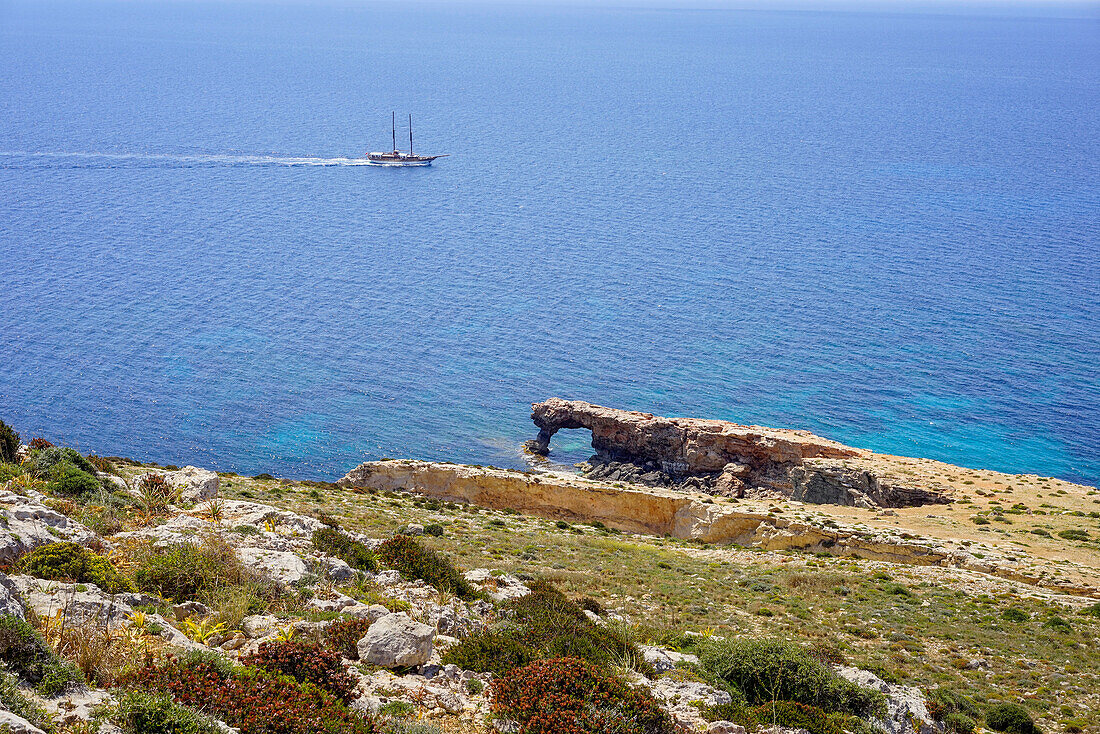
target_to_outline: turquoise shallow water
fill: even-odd
[[[367,458],[406,456],[522,466],[519,443],[533,435],[528,403],[556,394],[624,408],[804,428],[861,446],[976,466],[1100,483],[1100,25],[1094,6],[939,12],[724,10],[463,5],[11,2],[0,1],[0,416],[24,432],[94,451],[242,471],[331,478]],[[453,154],[430,169],[372,169],[345,160],[388,145],[390,110],[414,113],[420,150]],[[584,457],[587,437],[559,435],[559,458]]]

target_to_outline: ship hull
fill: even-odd
[[[430,166],[433,160],[441,156],[418,156],[403,154],[398,155],[392,154],[368,154],[368,164],[378,166],[399,167]]]

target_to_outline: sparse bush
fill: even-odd
[[[49,448],[53,446],[51,442],[44,438],[40,437],[36,437],[29,442],[28,447],[30,451],[34,452]]]
[[[184,659],[171,659],[160,665],[148,665],[124,679],[121,684],[130,689],[164,691],[180,704],[199,707],[245,734],[375,734],[378,730],[374,722],[350,710],[331,694],[310,683],[301,683],[290,677],[248,666],[235,667],[223,660],[214,660],[207,656],[189,656]]]
[[[437,523],[432,523],[424,526],[424,534],[431,536],[440,537],[444,535],[444,530],[443,526]]]
[[[272,672],[285,674],[300,682],[309,682],[328,692],[346,704],[358,697],[356,689],[357,679],[349,673],[342,662],[339,654],[323,648],[319,644],[291,641],[261,642],[257,653],[243,658],[241,662],[259,667]]]
[[[114,686],[121,675],[134,666],[149,649],[141,640],[111,632],[95,621],[90,620],[78,623],[66,622],[63,633],[54,642],[61,657],[73,663],[89,684],[104,688]]]
[[[670,717],[648,691],[632,688],[618,678],[600,670],[586,661],[572,658],[536,661],[492,680],[492,709],[495,714],[518,722],[518,734],[667,734],[672,734],[674,728]]]
[[[738,639],[734,640],[710,640],[700,648],[700,663],[707,673],[742,692],[749,704],[758,705],[776,700],[785,700],[817,707],[827,711],[836,711],[863,716],[884,714],[885,698],[881,693],[864,688],[841,678],[809,655],[798,644],[778,639]]]
[[[48,712],[25,695],[18,687],[18,680],[15,676],[0,671],[0,710],[6,710],[25,719],[35,726],[49,733],[55,731]]]
[[[1011,607],[1004,610],[1000,616],[1004,620],[1017,623],[1026,622],[1029,618],[1027,613],[1015,607]]]
[[[503,675],[509,671],[527,664],[536,659],[536,653],[506,633],[495,631],[484,631],[467,637],[446,651],[442,657],[443,664],[454,664],[465,670],[480,672],[490,672],[497,676]]]
[[[140,590],[171,598],[177,601],[196,599],[207,603],[214,602],[218,594],[233,587],[246,587],[259,596],[271,597],[275,595],[273,583],[259,576],[240,561],[232,547],[216,535],[211,535],[201,544],[182,542],[159,548],[146,547],[137,560],[133,573],[133,579]]]
[[[398,570],[404,578],[412,580],[420,579],[439,590],[453,593],[461,598],[469,599],[478,597],[482,595],[470,585],[450,559],[423,545],[415,539],[408,536],[398,535],[383,542],[378,549],[378,558],[385,566]]]
[[[91,464],[99,471],[108,474],[117,474],[117,470],[113,463],[109,459],[94,455],[89,455],[87,458],[90,464]]]
[[[356,540],[347,534],[333,527],[325,527],[314,532],[312,536],[312,545],[321,552],[339,558],[353,568],[364,571],[377,571],[378,564],[377,559],[373,551],[364,544]]]
[[[21,443],[20,435],[10,426],[0,419],[0,462],[11,463],[17,463],[16,455]]]
[[[1087,531],[1079,529],[1069,529],[1058,532],[1058,536],[1065,540],[1083,542],[1087,542],[1092,539]]]
[[[975,720],[965,714],[956,712],[952,712],[943,717],[943,722],[946,734],[975,734],[977,727]]]
[[[22,572],[41,579],[78,583],[94,584],[109,594],[136,591],[133,582],[118,572],[108,559],[95,553],[83,546],[69,542],[58,542],[39,547],[23,556],[18,563],[18,569]]]
[[[101,485],[100,480],[90,473],[69,462],[62,461],[52,465],[48,472],[49,483],[48,488],[51,493],[76,497],[92,493],[98,490]]]
[[[1040,734],[1041,730],[1034,722],[1028,711],[1018,704],[1005,702],[992,706],[986,712],[986,723],[993,730],[1007,734]]]
[[[580,658],[598,665],[615,664],[627,664],[651,678],[655,673],[623,632],[608,625],[596,625],[586,616],[581,608],[548,582],[538,580],[530,584],[531,593],[508,602],[505,608],[515,621],[515,627],[508,634],[542,658]]]
[[[31,464],[31,473],[40,478],[46,478],[54,466],[61,463],[68,463],[85,472],[94,476],[95,468],[87,459],[74,449],[50,446],[36,453]]]
[[[1098,602],[1088,606],[1081,610],[1081,614],[1095,617],[1100,618],[1100,602]]]
[[[938,688],[928,694],[928,707],[931,714],[937,718],[943,718],[950,713],[961,713],[973,719],[980,719],[981,713],[979,708],[970,697],[949,688]]]
[[[82,682],[81,675],[72,665],[61,660],[49,647],[41,635],[27,622],[13,615],[0,615],[0,657],[10,670],[36,689],[41,695],[49,697],[63,692],[70,684]]]
[[[1069,622],[1058,616],[1053,616],[1043,624],[1043,627],[1061,633],[1071,633],[1073,629]]]
[[[116,725],[126,734],[220,734],[220,730],[212,720],[187,707],[175,703],[171,697],[165,694],[136,691],[128,691],[121,694],[113,705],[98,714],[97,720],[105,719]]]
[[[346,617],[333,622],[325,629],[324,636],[325,643],[330,649],[351,659],[358,659],[357,644],[366,634],[371,624],[370,620],[357,617]]]

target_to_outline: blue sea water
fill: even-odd
[[[803,428],[855,445],[981,467],[1100,483],[1100,14],[1094,6],[789,9],[473,4],[114,2],[0,1],[0,416],[22,432],[96,452],[255,473],[332,479],[366,458],[405,456],[522,467],[520,443],[534,434],[528,404],[554,395],[630,409]],[[429,169],[376,169],[345,161],[389,146],[391,110],[414,115],[419,151],[452,154]],[[561,459],[586,457],[587,436],[562,434],[553,443]]]

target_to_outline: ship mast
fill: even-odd
[[[392,129],[393,145],[393,149],[396,153],[397,150],[396,141],[395,112],[394,110],[392,113]]]
[[[411,112],[409,115],[409,130],[410,148],[409,152],[410,156],[413,154],[413,138],[411,118]]]

